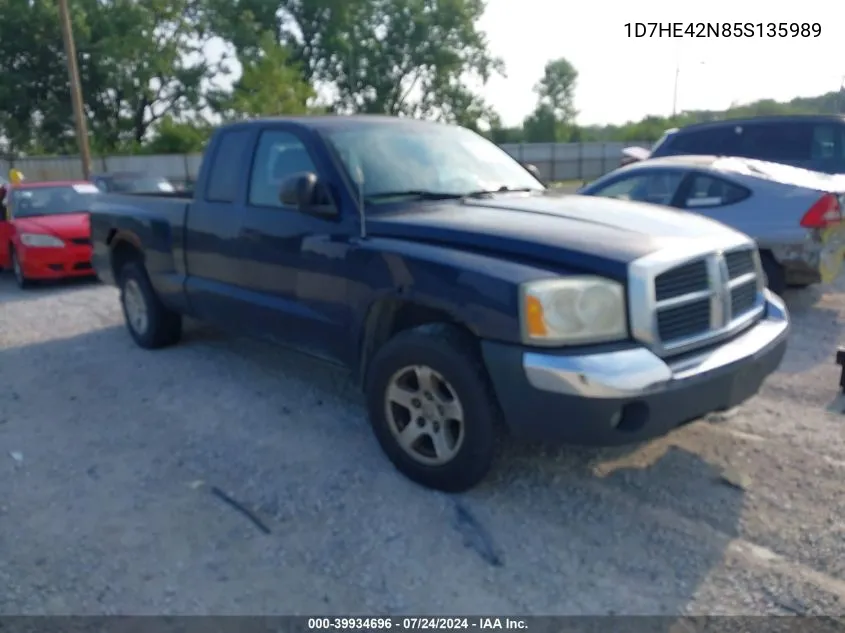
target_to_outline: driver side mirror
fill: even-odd
[[[529,163],[521,163],[524,168],[530,173],[539,181],[543,184],[546,185],[546,184],[540,173],[540,172],[536,165]]]
[[[326,188],[319,180],[316,174],[309,172],[302,172],[286,178],[281,185],[279,199],[283,205],[293,207],[304,213],[319,217],[328,218],[337,216],[337,210]]]

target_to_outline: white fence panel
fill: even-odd
[[[501,147],[517,160],[536,165],[544,179],[551,181],[578,180],[591,180],[619,166],[622,148],[633,145],[647,147],[650,143],[642,142],[625,143],[617,142],[601,143],[559,143],[505,144]],[[202,160],[202,154],[186,155],[146,155],[94,157],[92,168],[95,173],[126,171],[143,172],[167,178],[177,183],[191,185],[198,175]],[[12,165],[22,171],[27,179],[31,181],[82,179],[82,171],[79,158],[75,156],[31,157],[0,162],[0,170],[5,178]]]

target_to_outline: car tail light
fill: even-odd
[[[838,198],[834,195],[828,193],[821,197],[803,216],[800,223],[802,227],[809,228],[823,229],[832,224],[838,223],[842,221],[842,209]]]

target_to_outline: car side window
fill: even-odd
[[[795,161],[809,161],[811,156],[813,141],[813,126],[810,124],[800,123],[760,123],[743,126],[741,135],[740,146],[736,155],[774,162]]]
[[[261,134],[252,167],[249,192],[249,204],[259,206],[284,207],[279,199],[281,185],[285,179],[298,173],[309,172],[316,173],[316,168],[305,146],[300,139],[291,133],[277,130],[267,130]]]
[[[693,177],[689,191],[684,202],[684,208],[696,209],[716,207],[730,205],[749,197],[750,192],[745,188],[720,178],[700,174]]]
[[[238,183],[240,176],[239,168],[247,158],[246,154],[250,132],[246,130],[230,130],[221,133],[209,172],[206,185],[205,200],[212,202],[234,202],[238,192]]]
[[[683,173],[667,172],[639,174],[615,182],[602,189],[598,190],[594,195],[618,199],[644,202],[661,205],[670,205],[683,178]]]
[[[725,126],[685,132],[682,130],[670,136],[654,155],[728,155],[732,154],[736,141],[736,133],[733,126]]]

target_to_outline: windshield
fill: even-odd
[[[77,184],[75,185],[39,187],[35,188],[19,188],[12,191],[10,203],[12,215],[17,218],[37,216],[88,212],[95,196],[99,195],[99,190],[92,184]]]
[[[461,196],[484,191],[515,190],[541,191],[545,188],[525,168],[499,147],[479,135],[464,128],[442,125],[364,125],[351,128],[328,131],[327,137],[336,150],[353,180],[358,172],[363,176],[363,192],[369,202],[390,202],[390,194],[419,192]]]
[[[650,152],[653,153],[662,145],[667,138],[679,130],[676,128],[671,128],[673,129],[666,130],[662,136],[654,143],[650,149]]]
[[[158,177],[133,177],[129,178],[114,178],[109,181],[109,189],[114,192],[123,193],[144,193],[173,192],[174,188],[171,183],[164,178]]]

